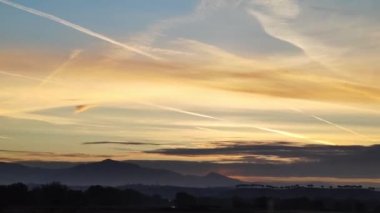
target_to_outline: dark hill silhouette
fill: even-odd
[[[148,168],[142,167],[134,164],[116,161],[108,159],[100,162],[82,164],[68,168],[60,169],[46,169],[26,166],[10,163],[0,163],[0,184],[9,184],[17,182],[40,184],[56,181],[69,185],[83,186],[90,185],[97,185],[114,186],[132,184],[161,185],[186,186],[199,187],[233,186],[242,182],[216,173],[211,173],[205,176],[184,175],[174,172],[168,170]]]

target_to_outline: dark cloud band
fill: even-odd
[[[121,145],[135,145],[133,146],[148,145],[153,146],[160,145],[155,143],[138,142],[127,142],[111,141],[97,141],[95,142],[85,142],[81,144],[84,145],[104,145],[108,144]]]

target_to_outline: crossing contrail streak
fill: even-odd
[[[136,48],[132,47],[121,42],[115,40],[109,37],[86,28],[61,18],[54,15],[37,10],[20,4],[5,0],[0,0],[0,2],[7,5],[20,10],[45,18],[52,21],[63,25],[88,35],[99,39],[122,48],[141,55],[145,56],[154,60],[160,60],[160,58]]]
[[[179,113],[191,115],[193,116],[205,118],[214,120],[223,121],[225,121],[224,120],[211,116],[194,112],[184,110],[172,107],[166,106],[150,103],[140,103],[142,104],[151,106],[162,109],[170,111],[178,112]]]
[[[355,131],[340,125],[336,124],[332,122],[322,118],[318,116],[313,115],[309,115],[312,117],[316,119],[331,125],[336,127],[337,128],[349,133],[353,134],[354,135],[368,139],[372,141],[377,141],[366,136]]]
[[[8,71],[0,70],[0,74],[3,75],[9,76],[11,77],[24,79],[32,81],[36,81],[41,82],[44,80],[42,78],[38,78],[30,76],[19,74],[13,73]]]
[[[285,136],[293,138],[301,139],[315,142],[327,144],[334,144],[326,141],[315,140],[306,136],[286,131],[269,128],[256,125],[249,125],[248,127],[266,132],[268,132]],[[144,103],[138,102],[141,104],[151,106],[170,111],[172,111],[180,113],[198,117],[224,122],[228,122],[233,123],[233,122],[215,117],[213,116],[203,114],[189,111],[172,107],[166,106],[150,103]]]
[[[136,48],[130,46],[113,39],[109,37],[68,21],[64,19],[51,14],[40,11],[20,4],[5,0],[0,0],[0,3],[2,3],[12,7],[29,13],[47,19],[65,26],[83,33],[93,37],[104,41],[122,48],[135,53],[145,56],[154,60],[160,60],[160,58]],[[227,121],[215,117],[203,114],[188,111],[176,108],[171,107],[152,104],[147,104],[163,109],[168,110],[199,117],[221,121]],[[278,134],[290,137],[301,139],[306,139],[311,140],[308,137],[290,132],[284,131],[253,125],[252,128],[258,129],[264,131]],[[59,67],[55,72],[51,73],[40,85],[44,84],[53,76],[60,71]],[[71,58],[77,56],[73,55]],[[66,65],[64,63],[61,67]]]
[[[252,127],[260,130],[269,132],[278,134],[286,136],[295,138],[302,139],[310,140],[311,139],[303,135],[293,133],[286,131],[278,130],[270,128],[256,126],[252,126]]]
[[[375,140],[368,137],[355,131],[340,125],[325,119],[315,115],[306,113],[302,110],[295,108],[291,108],[295,111],[311,117],[317,120],[330,125],[341,130],[357,136],[368,139],[374,141],[376,141]]]
[[[47,76],[43,79],[43,81],[37,86],[39,87],[43,86],[47,83],[56,75],[60,72],[73,60],[77,57],[79,56],[79,54],[83,51],[79,50],[76,50],[72,52],[67,60],[58,67]]]
[[[0,140],[2,140],[11,139],[9,137],[5,136],[0,136]]]

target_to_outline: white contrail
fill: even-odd
[[[3,75],[4,75],[12,77],[24,79],[34,81],[42,82],[43,80],[44,79],[40,78],[24,75],[15,73],[13,73],[9,71],[0,70],[0,74]]]
[[[135,103],[144,105],[164,110],[171,111],[179,113],[197,117],[209,119],[222,122],[234,123],[236,123],[231,121],[223,119],[213,116],[195,112],[181,109],[173,107],[156,104],[154,103],[137,101],[133,103]],[[260,126],[256,124],[257,125],[245,125],[245,127],[256,129],[262,131],[276,134],[288,137],[305,140],[319,143],[328,144],[332,145],[333,143],[327,141],[317,140],[311,138],[304,135],[299,134],[281,130],[266,127]],[[76,106],[76,113],[80,113],[89,109],[90,107],[86,105]],[[98,106],[96,105],[92,105],[90,108]],[[203,127],[198,127],[196,128],[200,129]]]
[[[350,133],[354,135],[362,137],[368,139],[372,141],[376,141],[375,140],[368,137],[355,131],[340,125],[339,125],[327,120],[315,115],[309,115],[312,117],[316,119],[331,125],[346,132]]]
[[[315,142],[327,144],[332,144],[334,143],[323,141],[323,142],[319,140],[315,140],[304,135],[294,133],[286,131],[269,128],[256,125],[249,125],[248,127],[259,130],[276,134],[293,138],[301,139],[310,141]],[[141,104],[156,107],[162,109],[176,112],[180,113],[194,116],[204,118],[225,122],[233,123],[235,123],[230,121],[222,119],[212,116],[194,112],[176,108],[150,103],[146,103],[138,102]]]
[[[7,0],[0,0],[0,2],[23,11],[42,17],[63,25],[83,33],[102,40],[115,45],[122,48],[139,54],[155,60],[160,60],[160,58],[136,48],[132,47],[121,42],[115,40],[109,37],[78,25],[48,13],[43,12],[17,3],[11,2]]]
[[[1,136],[0,134],[0,140],[10,139],[10,138],[6,136]]]
[[[60,65],[47,76],[43,79],[43,81],[37,86],[39,87],[43,86],[48,82],[56,75],[60,72],[73,60],[77,57],[78,57],[82,50],[74,50],[70,55],[68,59],[63,63]]]
[[[374,141],[376,140],[370,138],[365,135],[359,133],[346,127],[340,125],[325,119],[313,114],[306,113],[306,112],[300,109],[296,108],[291,108],[292,110],[303,114],[311,117],[317,120],[330,125],[341,130],[357,136],[368,139]]]
[[[166,106],[150,103],[139,103],[142,104],[147,105],[155,107],[166,110],[171,111],[177,112],[179,113],[186,114],[198,117],[206,118],[220,121],[224,121],[224,120],[211,116],[194,112],[184,110],[172,107]]]
[[[303,135],[293,133],[286,131],[278,130],[270,128],[256,126],[252,126],[252,127],[260,130],[269,132],[278,134],[290,137],[301,139],[311,140],[311,139]]]

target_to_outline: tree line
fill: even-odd
[[[92,186],[82,190],[73,189],[59,183],[54,183],[33,187],[20,183],[4,186],[0,186],[0,212],[35,212],[39,213],[52,212],[89,212],[82,209],[87,208],[92,208],[90,212],[98,212],[99,209],[106,207],[112,207],[120,210],[112,212],[129,212],[125,209],[133,209],[133,212],[157,211],[162,212],[168,211],[171,212],[186,210],[188,212],[234,212],[238,211],[243,212],[261,212],[292,211],[297,210],[308,211],[329,212],[333,211],[337,212],[380,213],[380,203],[378,199],[370,200],[347,199],[317,198],[297,197],[287,198],[265,197],[266,196],[247,198],[236,195],[228,196],[196,196],[183,192],[178,192],[174,199],[163,198],[158,195],[146,195],[135,190],[101,186]]]
[[[97,186],[92,186],[84,190],[75,190],[59,183],[53,183],[30,188],[27,185],[20,183],[4,186],[0,186],[0,207],[17,206],[95,206],[131,206],[135,207],[140,206],[152,206],[167,205],[167,200],[162,198],[159,196],[148,196],[134,190],[128,189],[120,189],[111,187]]]

